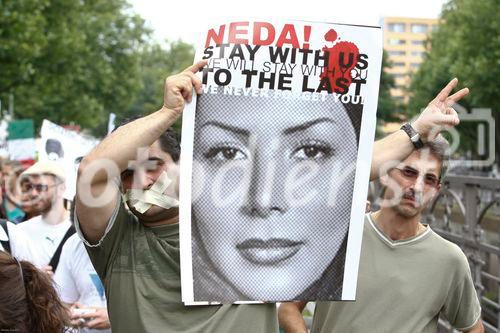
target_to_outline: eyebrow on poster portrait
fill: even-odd
[[[187,303],[208,301],[227,303],[252,300],[278,301],[293,300],[353,300],[362,230],[351,221],[363,219],[369,170],[373,140],[376,104],[381,57],[380,29],[298,21],[293,23],[239,22],[222,25],[207,34],[205,48],[198,49],[196,59],[207,55],[207,45],[212,48],[208,66],[202,74],[205,83],[203,93],[183,112],[183,132],[180,213],[182,299]],[[268,39],[261,34],[255,39],[255,26],[268,30]],[[368,55],[372,75],[368,76]]]

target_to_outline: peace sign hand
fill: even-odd
[[[460,121],[457,113],[452,106],[468,94],[470,89],[464,88],[450,96],[451,91],[455,88],[458,82],[458,78],[453,78],[447,85],[428,105],[426,109],[425,108],[412,125],[416,131],[420,134],[421,139],[425,142],[429,141],[433,141],[442,130],[448,127],[452,127],[458,125]]]

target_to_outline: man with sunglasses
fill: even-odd
[[[383,186],[380,210],[366,215],[365,220],[357,286],[356,302],[317,302],[311,333],[336,332],[360,332],[436,332],[439,315],[447,319],[453,327],[463,332],[483,332],[480,307],[467,259],[458,246],[442,238],[427,225],[421,223],[422,213],[441,188],[441,179],[445,171],[449,144],[442,136],[438,136],[429,141],[415,143],[415,150],[403,161],[387,161],[382,167],[380,181]],[[280,323],[287,333],[307,333],[301,314],[306,302],[283,303],[279,310]],[[408,125],[404,125],[401,132],[405,132]]]
[[[69,236],[74,233],[69,217],[69,213],[65,207],[63,196],[65,189],[65,174],[63,169],[57,162],[51,161],[39,161],[22,173],[20,184],[23,196],[29,203],[40,215],[34,217],[25,222],[19,224],[19,228],[27,235],[41,257],[42,269],[51,275],[55,272],[63,244]]]

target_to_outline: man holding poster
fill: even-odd
[[[201,88],[201,81],[194,75],[206,65],[206,61],[200,61],[183,72],[168,78],[165,85],[164,105],[159,111],[121,126],[102,141],[80,164],[77,187],[75,223],[78,231],[84,242],[92,262],[104,285],[108,302],[108,312],[113,332],[237,332],[277,332],[275,304],[186,307],[181,301],[179,262],[179,245],[177,197],[177,166],[180,150],[179,143],[171,126],[183,111],[185,100],[191,101],[194,87],[198,93]],[[125,194],[126,202],[122,201],[120,190]]]
[[[316,271],[296,287],[289,280],[280,285],[278,280],[290,278],[276,273],[273,266],[283,265],[283,274],[299,266],[283,264],[287,258],[293,258],[304,248],[312,257],[319,253],[312,241],[324,234],[326,213],[307,217],[316,223],[310,234],[297,241],[287,234],[269,237],[273,224],[268,223],[269,229],[257,229],[261,236],[240,231],[241,221],[234,221],[239,229],[231,229],[226,220],[234,215],[239,218],[254,217],[268,220],[269,216],[290,211],[280,197],[270,196],[271,205],[264,205],[267,199],[255,195],[262,192],[261,168],[247,163],[253,151],[259,149],[259,161],[270,162],[261,149],[276,145],[274,152],[282,151],[276,167],[281,176],[279,186],[287,184],[287,176],[282,177],[287,164],[299,177],[316,166],[316,175],[322,175],[329,166],[338,171],[337,177],[349,179],[352,192],[352,177],[349,166],[357,152],[373,143],[368,131],[359,130],[359,122],[374,116],[374,110],[368,118],[347,103],[356,104],[355,85],[351,85],[353,92],[346,98],[335,90],[342,91],[345,82],[341,77],[334,80],[320,78],[320,73],[304,87],[308,89],[323,80],[321,86],[325,93],[305,91],[299,96],[277,102],[268,97],[261,100],[239,99],[233,94],[223,97],[214,94],[202,93],[204,89],[220,89],[206,84],[195,74],[203,70],[208,73],[211,67],[206,60],[198,62],[182,73],[166,78],[163,108],[122,126],[103,140],[80,164],[77,189],[75,223],[99,275],[104,283],[112,329],[121,332],[227,332],[277,332],[277,318],[274,304],[187,306],[183,304],[199,300],[181,296],[180,265],[191,259],[183,254],[179,256],[179,224],[179,213],[186,215],[185,207],[205,220],[197,225],[203,243],[193,243],[194,253],[207,257],[195,262],[224,271],[226,256],[242,256],[264,269],[260,280],[241,280],[228,270],[215,278],[235,288],[218,300],[229,302],[244,295],[246,299],[287,298],[304,293],[305,298],[340,295],[339,288],[328,289],[310,282],[318,279]],[[194,121],[183,123],[183,130],[206,135],[207,142],[199,141],[194,150],[189,134],[183,138],[183,159],[198,155],[204,164],[184,164],[182,177],[204,175],[192,172],[190,167],[204,169],[209,182],[219,181],[222,186],[214,190],[225,192],[237,183],[228,183],[226,177],[216,178],[226,160],[242,161],[243,171],[251,170],[248,187],[248,204],[235,209],[230,206],[210,208],[203,202],[177,200],[179,145],[170,127],[183,112],[186,100],[193,108],[193,87],[202,97],[199,103],[208,109],[221,108],[220,113],[192,114],[200,119],[195,130]],[[398,132],[375,144],[373,160],[369,157],[365,164],[372,162],[372,169],[365,174],[365,187],[369,177],[376,177],[385,159],[402,160],[413,151],[413,146],[405,132]],[[433,128],[458,124],[457,114],[447,109],[427,108],[415,125],[422,136],[427,136]],[[347,227],[341,226],[333,246],[324,250],[342,254]],[[330,266],[336,272],[335,254],[327,253],[328,259],[318,263],[317,271],[329,272]],[[193,198],[202,198],[199,178],[186,183]],[[308,97],[317,104],[312,114],[301,115]],[[277,294],[266,294],[255,284],[262,283],[270,291],[274,282],[265,280],[276,280]],[[344,200],[336,195],[344,182],[339,181],[330,198],[333,204]],[[269,110],[270,117],[264,120],[252,115],[262,108]],[[296,208],[289,223],[300,223],[302,213]],[[368,95],[375,106],[377,91],[373,87]],[[332,205],[332,213],[342,217],[345,211]],[[283,77],[274,82],[279,86],[287,86],[287,78]],[[365,202],[352,204],[362,215]],[[295,38],[289,37],[290,50],[296,50]],[[322,184],[311,179],[299,187]],[[277,248],[270,251],[254,249],[260,246]],[[375,86],[379,79],[376,74],[369,79]],[[268,130],[277,136],[276,140],[264,134]],[[182,271],[182,279],[190,278],[189,271]],[[198,245],[211,250],[195,252]],[[220,294],[219,287],[214,290],[215,302]],[[303,162],[298,168],[285,163]],[[254,82],[271,82],[268,76]],[[229,170],[220,174],[230,176],[233,169],[225,167]],[[301,233],[309,228],[293,226]],[[194,270],[197,274],[205,266],[195,266]],[[289,199],[299,199],[293,190]],[[348,226],[360,230],[361,223]],[[362,57],[356,57],[358,63],[363,68]],[[234,168],[237,179],[242,169]],[[266,94],[260,87],[254,94]],[[217,74],[219,81],[224,79],[223,74]],[[245,262],[235,257],[238,265]],[[241,139],[235,147],[235,137]],[[219,257],[222,264],[214,265]],[[228,104],[220,105],[219,98]],[[322,52],[317,57],[326,57]],[[233,109],[237,114],[228,114]],[[249,292],[240,292],[247,287]],[[123,202],[120,193],[125,195]]]

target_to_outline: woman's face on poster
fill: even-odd
[[[343,105],[332,101],[318,102],[278,99],[206,94],[199,97],[195,131],[193,175],[193,215],[200,235],[202,248],[218,272],[243,295],[254,300],[288,300],[298,296],[319,278],[332,261],[342,244],[348,229],[357,152],[356,135],[350,119]]]

